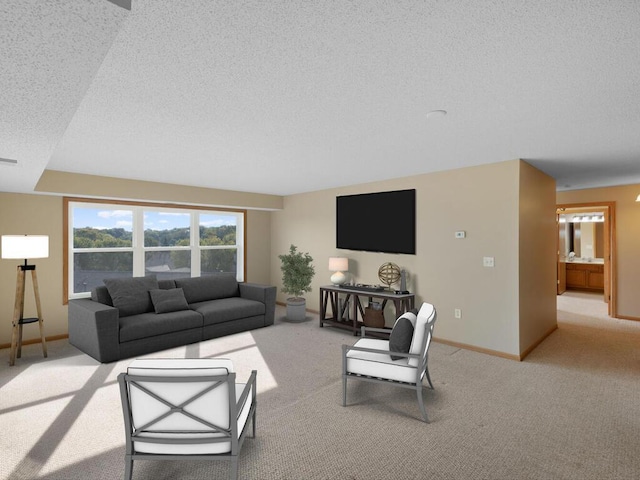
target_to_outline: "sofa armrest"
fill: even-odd
[[[75,299],[68,302],[68,322],[69,342],[76,347],[102,363],[111,362],[119,359],[119,314],[118,309],[89,299]]]
[[[240,297],[261,302],[265,304],[265,326],[272,325],[274,324],[275,313],[276,287],[266,285],[251,283],[239,283]]]

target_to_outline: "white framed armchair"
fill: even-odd
[[[226,460],[231,462],[229,479],[237,479],[238,457],[251,419],[253,438],[256,432],[256,370],[252,371],[247,384],[235,383],[236,378],[231,360],[217,358],[185,359],[135,359],[129,366],[126,373],[118,375],[124,418],[126,439],[125,466],[124,480],[131,480],[134,460],[191,460],[195,459]]]
[[[384,332],[389,333],[389,329],[379,329],[362,327],[362,337],[352,346],[342,345],[343,407],[347,402],[347,379],[353,379],[388,384],[415,390],[423,420],[429,423],[423,400],[423,380],[425,376],[431,389],[433,388],[428,368],[428,352],[437,315],[435,306],[424,302],[417,314],[407,312],[398,318],[388,340],[376,338],[365,338],[367,332]]]

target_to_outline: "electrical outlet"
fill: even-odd
[[[493,267],[495,266],[494,257],[483,257],[483,266],[486,267]]]
[[[456,319],[460,319],[461,317],[461,309],[457,308],[455,309],[454,310],[454,316]]]
[[[466,232],[464,231],[456,231],[455,234],[455,238],[460,239],[462,239],[466,237]]]

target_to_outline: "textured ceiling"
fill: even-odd
[[[561,190],[640,182],[640,1],[597,1],[513,0],[381,1],[205,1],[133,0],[130,12],[105,0],[17,1],[1,2],[0,157],[19,160],[17,165],[0,166],[0,191],[32,191],[44,169],[282,195],[521,158],[555,177]],[[447,109],[447,116],[426,118],[433,109]]]

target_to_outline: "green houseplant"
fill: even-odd
[[[280,255],[283,287],[284,292],[294,296],[287,299],[287,319],[294,321],[301,321],[305,319],[306,311],[306,300],[302,295],[307,292],[311,292],[311,282],[315,273],[314,265],[312,265],[313,259],[308,253],[299,252],[296,246],[292,244],[287,254]]]

